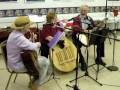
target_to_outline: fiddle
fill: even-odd
[[[34,27],[30,28],[30,29],[26,34],[25,32],[25,36],[28,40],[29,39],[33,42],[39,42],[40,40],[40,30],[38,28]]]

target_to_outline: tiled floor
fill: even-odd
[[[80,90],[120,90],[120,71],[110,71],[105,68],[104,68],[101,65],[100,68],[103,68],[99,73],[98,74],[98,82],[100,82],[104,86],[101,86],[93,80],[90,78],[86,76],[85,78],[85,76],[79,79],[78,80],[78,86]],[[56,73],[55,71],[55,76],[61,78],[59,79],[53,79],[41,86],[39,86],[39,90],[75,90],[75,89],[68,87],[66,87],[66,84],[73,85],[75,85],[75,82],[69,83],[69,81],[75,78],[75,71],[67,73],[63,73],[59,71],[57,71]],[[11,82],[9,87],[8,90],[31,90],[27,87],[28,85],[29,79],[27,75],[19,75],[15,83]],[[2,54],[0,57],[0,90],[4,90],[9,76],[10,74],[6,71],[5,66],[4,64]],[[113,41],[111,40],[112,45],[111,43],[110,45],[108,38],[105,43],[105,57],[104,59],[108,66],[112,64],[113,56]],[[115,45],[115,65],[120,68],[120,42],[116,42]],[[93,46],[90,46],[89,51],[89,64],[90,64],[94,63]],[[93,67],[89,67],[88,69],[89,75],[95,79],[96,77],[96,71],[93,69],[96,69],[96,65]],[[78,76],[80,76],[84,75],[84,71],[83,73],[79,68],[79,72]],[[82,48],[83,53],[85,54],[85,48]],[[107,85],[104,84],[109,84]]]

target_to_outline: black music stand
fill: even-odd
[[[81,78],[85,76],[87,76],[93,80],[101,86],[102,86],[102,84],[89,75],[88,68],[88,61],[89,53],[88,55],[89,50],[88,52],[88,45],[87,47],[87,61],[86,59],[87,63],[87,67],[85,71],[85,74],[83,76],[77,77],[77,78],[70,81],[71,82],[77,79]],[[93,33],[93,35],[94,37],[91,39],[91,43],[88,43],[91,44],[94,42],[96,41],[94,41],[96,36],[95,37]],[[90,37],[90,35],[92,35],[88,30],[88,34],[87,32],[88,36],[88,41]],[[94,63],[93,65],[89,65],[91,66],[95,65]],[[77,48],[79,49],[78,46]],[[79,40],[79,37],[78,38]]]
[[[106,38],[104,37],[98,36],[93,34],[96,34],[101,35],[99,34],[100,32],[102,36],[107,36],[108,32],[107,28],[102,29],[104,30],[98,31],[98,33],[90,34],[92,35],[97,38],[96,39],[95,43],[92,44],[97,45],[97,49],[98,47],[101,48],[102,46],[103,44],[104,46],[104,42]],[[98,74],[101,69],[99,68],[101,64],[97,63],[99,64],[95,64],[97,65],[96,76],[96,80],[98,80]],[[97,56],[98,60],[101,56],[100,55],[100,49],[96,52],[98,53]],[[103,67],[108,68],[106,66],[102,65]],[[102,69],[103,69],[103,68],[102,67]]]
[[[115,43],[115,41],[119,41],[120,42],[120,39],[118,39],[114,37],[113,39],[112,37],[108,37],[106,35],[99,35],[99,34],[91,33],[92,35],[98,36],[103,38],[108,38],[108,39],[111,39],[114,40],[114,43]],[[103,82],[102,85],[107,85],[108,86],[120,87],[119,85],[110,85],[110,84],[104,84]],[[114,45],[113,45],[113,51],[114,51]],[[104,67],[107,68],[109,70],[110,70],[108,67]],[[114,34],[111,31],[110,33]],[[114,54],[113,54],[113,58],[114,58]],[[96,79],[98,74],[96,75]],[[109,30],[107,31],[108,34]],[[97,73],[98,73],[99,71]],[[113,52],[114,53],[114,52]],[[98,66],[99,67],[99,66]],[[114,66],[113,66],[114,67]]]
[[[104,34],[100,35],[97,33],[91,33],[92,36],[96,37],[97,36],[101,37],[101,40],[99,41],[103,42],[105,39],[106,38],[110,39],[108,40],[112,39],[114,41],[113,44],[113,63],[112,64],[114,65],[110,66],[107,67],[105,65],[104,67],[111,71],[117,71],[118,69],[115,65],[114,67],[115,61],[114,62],[115,50],[115,41],[120,41],[120,40],[116,38],[115,34],[109,30],[106,30],[109,28],[104,28],[107,29],[103,31],[106,31],[102,33]],[[97,80],[98,79],[99,65],[97,65],[96,79]],[[109,37],[105,36],[109,33],[113,34],[114,38]],[[115,27],[118,27],[116,25],[115,23]],[[95,42],[94,44],[96,44]],[[113,86],[115,86],[114,84]],[[92,44],[93,44],[93,43],[92,42]],[[99,44],[99,43],[98,42],[98,44]]]
[[[50,55],[50,59],[51,59],[51,64],[52,64],[52,72],[50,76],[48,81],[50,80],[50,77],[52,77],[52,79],[54,79],[58,86],[61,88],[57,82],[56,79],[60,79],[55,76],[55,68],[54,68],[54,64],[53,64],[53,52],[54,52],[54,49],[53,49],[55,45],[59,42],[60,39],[61,39],[61,37],[63,36],[63,32],[59,31],[54,35],[53,39],[48,43],[48,46],[52,50],[52,56]],[[50,54],[50,52],[49,53]],[[49,51],[50,51],[50,50]]]
[[[77,79],[81,78],[85,76],[87,76],[93,80],[97,83],[102,86],[102,84],[89,75],[88,68],[88,61],[89,53],[88,55],[89,50],[88,52],[88,45],[87,48],[87,67],[85,71],[85,74],[82,76],[78,77],[78,56],[80,58],[78,55],[80,54],[78,52],[79,48],[77,45],[77,52],[76,65],[76,75],[75,79],[74,79],[69,82],[71,82],[75,80],[75,85],[73,86],[71,86],[67,84],[66,86],[68,86],[72,88],[74,89],[72,90],[80,90],[77,85]],[[91,43],[96,42],[94,41],[96,36],[92,35],[95,36],[91,39]],[[89,37],[91,33],[90,32],[86,33],[88,34],[88,39],[89,41]],[[79,41],[80,36],[79,38],[79,34],[77,38],[78,38]],[[93,64],[94,65],[89,65],[91,66],[95,65]]]
[[[95,34],[97,35],[93,34],[95,36],[101,37],[99,38],[103,39],[98,41],[97,39],[98,43],[96,44],[99,45],[101,48],[101,43],[103,43],[105,41],[106,35],[109,40],[109,41],[111,45],[111,42],[109,37],[110,36],[106,34],[108,34],[108,32],[107,28],[108,30],[107,25],[107,21],[108,17],[107,19],[108,12],[106,11],[108,11],[108,7],[107,4],[108,4],[107,0],[106,0],[105,5],[106,3],[105,7],[104,11],[105,9],[105,17],[106,21],[105,19],[105,25],[104,29],[106,29],[103,31],[107,31],[101,34],[103,35]],[[97,81],[98,79],[98,74],[100,70],[99,65],[101,64],[97,64],[96,78]],[[98,55],[98,59],[100,56],[100,55]],[[105,65],[104,67],[108,69]],[[100,54],[100,50],[98,51],[99,53]]]
[[[78,81],[77,82],[78,76],[78,62],[79,60],[77,59],[81,58],[79,56],[79,47],[77,45],[77,51],[76,64],[76,68],[75,69],[76,73],[74,81],[75,79],[75,85],[71,86],[67,84],[65,85],[71,88],[73,88],[73,90],[80,90],[78,86],[77,87]],[[78,38],[79,40],[79,36],[78,34]]]

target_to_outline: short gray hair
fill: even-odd
[[[89,11],[89,6],[87,5],[81,5],[80,7],[80,11],[84,9],[88,9]]]

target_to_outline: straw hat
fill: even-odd
[[[18,29],[23,29],[26,25],[30,24],[28,25],[32,24],[32,23],[28,17],[26,16],[20,16],[22,17],[18,17],[13,23],[11,27],[11,28]]]

